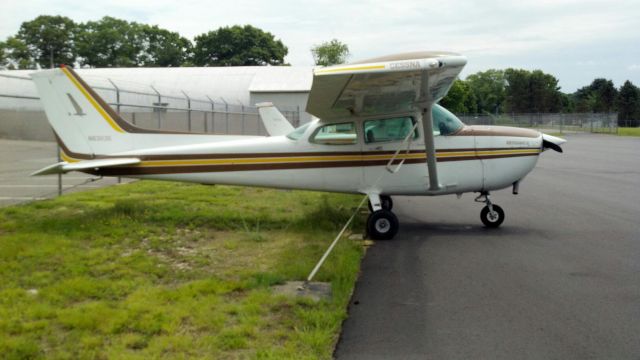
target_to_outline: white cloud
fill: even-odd
[[[95,20],[105,15],[158,25],[190,37],[224,26],[238,24],[250,24],[271,32],[289,47],[287,60],[294,65],[309,65],[313,62],[309,49],[315,44],[335,38],[347,43],[351,50],[353,60],[397,52],[434,49],[457,51],[465,54],[470,58],[469,69],[482,69],[488,67],[515,66],[542,68],[544,64],[563,65],[556,75],[560,78],[574,76],[577,62],[591,61],[600,64],[611,55],[610,43],[628,42],[629,47],[616,54],[616,63],[603,68],[618,72],[616,76],[624,77],[621,71],[638,76],[638,72],[628,68],[627,64],[636,62],[640,55],[631,45],[640,43],[640,33],[629,30],[636,28],[636,18],[640,11],[640,0],[532,0],[516,2],[509,0],[489,0],[481,2],[469,0],[454,0],[446,2],[431,0],[354,0],[276,1],[240,0],[213,2],[206,0],[136,0],[104,0],[98,6],[85,0],[27,0],[19,2],[5,2],[0,13],[0,39],[16,33],[21,23],[42,14],[59,14],[68,16],[77,21]],[[589,53],[577,58],[571,51],[585,52],[589,48]],[[505,63],[506,58],[516,63]]]

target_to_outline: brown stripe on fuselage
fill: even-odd
[[[382,166],[387,164],[389,160],[357,160],[353,161],[329,161],[307,162],[273,163],[249,164],[196,165],[159,166],[155,167],[151,166],[143,167],[110,167],[101,169],[97,171],[92,170],[87,172],[91,174],[109,176],[140,175],[191,173],[220,172],[243,171],[278,170],[313,169],[328,168],[355,167]],[[438,159],[438,162],[465,161],[474,160],[530,156],[537,156],[539,153],[528,153],[524,154],[514,154],[454,157]],[[404,164],[416,164],[425,163],[425,159],[420,158],[416,159],[406,159]],[[399,160],[393,162],[397,164]]]
[[[120,158],[124,158],[137,157],[143,161],[164,160],[207,160],[230,159],[262,158],[299,157],[336,156],[359,156],[390,155],[395,154],[395,151],[360,151],[338,152],[281,152],[259,153],[214,153],[192,154],[173,154],[151,155],[140,155],[132,154],[115,156],[101,155],[94,156],[87,154],[76,153],[69,150],[56,134],[54,133],[59,144],[66,154],[73,158],[86,160],[87,159]],[[442,149],[438,149],[436,153],[465,152],[473,152],[511,150],[534,150],[538,148],[526,147],[504,147],[502,148],[476,148]],[[410,150],[408,153],[413,154],[425,153],[425,150]],[[401,151],[399,155],[407,154],[408,151]],[[438,161],[444,161],[439,158]]]

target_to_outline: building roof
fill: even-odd
[[[173,96],[184,97],[183,92],[193,98],[204,99],[208,96],[216,101],[222,100],[229,103],[250,105],[250,93],[255,92],[306,92],[310,91],[313,75],[313,67],[271,66],[252,66],[248,67],[187,67],[165,68],[120,68],[76,69],[77,73],[92,86],[112,89],[116,86],[123,90],[154,94],[152,86],[164,96]],[[25,80],[35,70],[0,70],[0,94],[5,94],[38,97],[35,87],[29,80]],[[25,108],[23,102],[12,98],[0,97],[0,108]],[[25,79],[7,78],[6,75],[21,78]],[[36,108],[40,107],[38,102]]]

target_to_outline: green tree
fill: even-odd
[[[77,40],[77,47],[79,58],[81,64],[93,67],[117,67],[138,66],[138,54],[143,50],[142,37],[143,39],[141,26],[133,22],[130,23],[126,21],[107,16],[97,21],[90,21],[81,25]]]
[[[195,37],[193,56],[194,64],[198,66],[240,66],[263,65],[284,65],[284,58],[289,51],[280,40],[276,40],[273,34],[249,25],[242,26],[236,25],[232,27],[223,27]]]
[[[35,60],[41,67],[46,68],[63,64],[74,64],[76,60],[76,56],[75,39],[77,31],[77,24],[68,18],[63,16],[52,16],[44,15],[38,17],[31,21],[23,22],[16,36],[15,37],[23,42],[27,47],[30,58]],[[18,63],[31,60],[22,59],[14,57],[14,60]]]
[[[600,78],[594,80],[590,85],[578,89],[573,95],[574,100],[576,104],[576,112],[608,112],[615,111],[617,94],[617,90],[611,80]]]
[[[591,91],[595,94],[596,99],[593,111],[596,112],[610,112],[615,110],[615,105],[617,94],[617,90],[615,86],[611,80],[603,79],[604,78],[599,78],[594,80],[590,86]]]
[[[175,67],[180,66],[187,62],[190,56],[192,48],[191,42],[177,33],[162,29],[157,26],[140,25],[139,34],[140,38],[138,41],[141,47],[137,56],[137,63],[141,66],[148,66]]]
[[[6,52],[6,46],[5,42],[0,41],[0,68],[5,68],[8,64],[8,60]]]
[[[481,113],[499,113],[502,109],[505,98],[505,90],[506,82],[504,76],[504,71],[495,69],[491,69],[486,71],[473,74],[468,76],[466,81],[470,89],[475,95],[477,102],[477,110]]]
[[[621,87],[616,100],[618,111],[618,124],[621,126],[640,126],[640,89],[627,80]],[[636,120],[630,124],[629,120]]]
[[[575,104],[575,111],[579,113],[593,112],[595,105],[596,99],[595,95],[591,90],[590,86],[586,86],[579,89],[574,93],[572,95],[573,101]]]
[[[345,63],[349,55],[349,49],[347,45],[334,38],[332,41],[324,42],[311,48],[311,52],[316,65],[327,66]]]
[[[509,112],[529,113],[532,112],[556,112],[561,110],[562,106],[562,96],[558,83],[558,79],[551,75],[543,72],[541,70],[529,71],[521,69],[507,69],[504,73],[504,77],[506,81],[505,94],[505,110]]]
[[[447,94],[439,103],[452,112],[458,114],[475,114],[477,111],[477,100],[474,93],[471,90],[469,86],[464,80],[456,79]]]
[[[4,52],[6,57],[5,61],[7,69],[35,69],[37,66],[35,59],[31,57],[31,51],[25,42],[15,37],[9,37],[4,44],[5,48]]]

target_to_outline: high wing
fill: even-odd
[[[308,101],[306,111],[324,121],[352,116],[372,116],[414,111],[424,108],[444,97],[466,63],[466,58],[457,54],[446,52],[414,52],[371,59],[351,64],[317,68],[314,72],[313,82]]]
[[[352,117],[381,116],[402,113],[414,113],[423,127],[427,167],[429,175],[429,190],[435,193],[441,188],[438,180],[434,138],[433,134],[431,109],[434,103],[444,97],[466,63],[466,58],[458,54],[446,52],[416,52],[371,59],[346,65],[341,65],[315,69],[313,82],[308,101],[306,111],[324,121]]]

